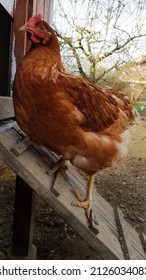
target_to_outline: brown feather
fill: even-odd
[[[13,96],[16,119],[19,125],[32,141],[38,145],[46,147],[63,156],[64,159],[70,160],[72,164],[90,174],[94,173],[99,169],[105,168],[111,166],[126,155],[126,146],[124,138],[122,134],[132,123],[136,115],[132,105],[126,96],[121,92],[94,84],[82,78],[67,74],[61,61],[59,45],[57,38],[51,27],[50,28],[45,22],[46,34],[50,33],[52,34],[47,41],[42,35],[42,43],[35,45],[33,44],[31,50],[23,59],[17,69],[14,84],[14,91]],[[42,20],[41,24],[45,24]],[[37,38],[41,38],[40,34]],[[37,28],[40,28],[38,23]]]

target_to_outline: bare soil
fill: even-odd
[[[142,117],[138,124],[131,129],[131,140],[129,146],[129,156],[125,160],[121,162],[115,170],[105,170],[98,173],[96,181],[96,189],[111,205],[120,207],[126,219],[137,231],[146,233],[146,117]],[[34,243],[37,248],[37,255],[38,259],[98,259],[98,255],[85,241],[64,222],[62,218],[57,215],[41,198],[37,197],[35,213],[34,238]],[[13,215],[15,188],[15,183],[16,175],[4,162],[0,161],[0,259],[8,259],[8,252],[11,246]]]

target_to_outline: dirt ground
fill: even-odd
[[[96,185],[96,189],[111,205],[120,207],[127,221],[137,230],[146,232],[146,118],[142,117],[139,123],[131,129],[131,139],[129,147],[129,157],[122,161],[114,171],[109,171],[105,170],[97,174]],[[35,213],[34,238],[34,243],[37,248],[37,258],[42,260],[45,259],[97,259],[98,257],[95,251],[89,247],[87,243],[79,236],[64,222],[62,218],[57,215],[43,200],[37,197]],[[0,160],[0,259],[8,259],[8,252],[11,246],[13,215],[13,211],[15,188],[15,173]]]

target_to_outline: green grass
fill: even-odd
[[[146,101],[137,101],[134,105],[134,106],[137,110],[139,114],[141,114],[146,115],[146,110],[141,110],[141,105],[142,107],[145,102]]]

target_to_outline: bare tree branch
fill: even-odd
[[[117,45],[114,47],[116,48],[114,48],[110,51],[106,53],[102,56],[100,56],[100,61],[110,56],[114,53],[122,49],[131,42],[138,38],[145,37],[146,35],[146,34],[142,35],[139,35],[131,37],[128,38],[124,43],[119,45],[118,41],[117,40]]]
[[[77,63],[78,69],[80,73],[83,77],[87,79],[87,77],[84,71],[83,70],[81,63],[80,57],[79,56],[77,52],[77,48],[74,47],[72,39],[68,37],[65,37],[60,33],[56,30],[56,33],[59,38],[63,39],[66,44],[68,44],[71,50],[72,51]]]
[[[132,1],[126,0],[77,0],[66,0],[65,2],[62,0],[55,0],[58,5],[58,13],[64,23],[60,33],[60,29],[58,24],[55,28],[58,36],[61,40],[62,49],[66,59],[68,53],[71,58],[76,64],[78,71],[83,77],[93,81],[93,82],[97,82],[101,79],[108,73],[117,67],[117,65],[121,65],[129,61],[131,52],[132,52],[141,47],[139,43],[146,35],[145,15],[146,7],[146,0],[136,0]],[[98,68],[104,69],[101,74],[96,73]],[[70,56],[72,51],[72,57]],[[68,64],[69,59],[67,59]]]

